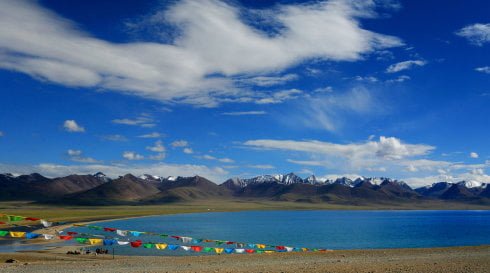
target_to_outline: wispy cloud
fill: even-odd
[[[102,136],[102,139],[110,141],[120,142],[127,141],[129,140],[124,136],[119,134],[115,134],[113,135],[108,135]]]
[[[101,162],[91,157],[85,157],[81,155],[83,154],[82,150],[80,150],[70,149],[66,152],[69,157],[70,161],[72,161],[82,163],[98,163]]]
[[[485,67],[481,67],[475,68],[475,71],[483,73],[490,74],[490,66],[483,66]]]
[[[293,81],[298,79],[298,75],[296,74],[285,74],[287,75],[277,76],[257,76],[249,78],[247,78],[236,80],[241,83],[259,86],[264,87],[286,84],[288,82]]]
[[[77,133],[85,132],[85,128],[81,126],[74,120],[65,120],[63,124],[63,129],[64,127],[65,131],[72,132],[79,132]]]
[[[222,115],[235,116],[253,115],[264,115],[268,113],[265,111],[239,111],[237,112],[226,112],[222,113]]]
[[[194,157],[199,158],[207,160],[213,160],[218,161],[224,163],[234,163],[235,161],[229,158],[219,158],[206,154],[201,156],[196,156]]]
[[[144,156],[132,151],[125,151],[124,153],[123,151],[122,157],[128,160],[143,160],[144,158]]]
[[[114,90],[147,98],[205,106],[214,106],[231,98],[235,100],[244,96],[236,76],[249,75],[256,85],[280,83],[281,79],[257,78],[266,73],[281,71],[306,60],[317,59],[339,61],[354,61],[371,52],[402,45],[400,39],[366,30],[361,28],[360,19],[377,17],[374,11],[377,7],[374,2],[333,1],[283,5],[264,11],[270,20],[282,26],[282,30],[272,37],[243,22],[241,14],[249,12],[244,8],[227,2],[209,0],[185,0],[171,3],[164,11],[157,12],[151,23],[157,25],[177,26],[179,31],[172,43],[140,42],[120,44],[100,39],[77,29],[77,24],[41,6],[36,1],[0,1],[0,8],[0,68],[25,73],[37,79],[67,86],[100,88]],[[286,76],[281,80],[289,80],[294,76]],[[120,120],[124,124],[130,124],[130,120]]]
[[[388,67],[386,71],[388,73],[394,73],[410,69],[417,66],[423,66],[427,64],[427,62],[422,60],[407,60],[409,61],[405,61],[393,64]]]
[[[167,149],[163,146],[163,142],[160,140],[159,140],[155,142],[154,146],[147,146],[146,149],[150,151],[161,153],[165,152],[166,150]]]
[[[184,147],[188,146],[188,142],[185,140],[175,140],[177,141],[173,141],[171,144],[172,147]]]
[[[164,134],[163,134],[156,132],[152,132],[152,133],[140,135],[137,137],[142,138],[159,138],[164,137]]]
[[[457,35],[465,38],[472,44],[478,46],[482,46],[485,44],[490,42],[490,24],[485,24],[477,23],[475,24],[466,26],[459,30],[455,33]]]
[[[132,119],[130,118],[116,119],[112,120],[112,123],[119,124],[134,126],[138,126],[146,128],[150,128],[156,126],[155,122],[156,122],[151,116],[147,115],[141,115],[137,117]]]

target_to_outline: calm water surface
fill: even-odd
[[[129,230],[144,231],[197,238],[291,246],[298,247],[338,249],[399,248],[463,246],[490,244],[490,211],[259,211],[244,212],[202,213],[147,217],[98,223],[93,225]],[[137,248],[137,250],[127,246],[115,246],[116,253],[130,255],[181,255],[187,252]],[[153,236],[142,236],[138,238],[126,237],[133,240],[140,239],[146,242],[164,242],[174,244],[182,244],[174,239],[169,239]],[[116,235],[112,233],[96,231],[81,227],[68,229],[74,231],[108,235]],[[0,251],[5,251],[5,246],[0,246]],[[17,245],[17,249],[25,248]]]
[[[201,213],[148,217],[107,222],[96,224],[100,226],[131,230],[146,231],[199,238],[223,240],[314,248],[343,249],[396,248],[463,246],[490,244],[490,211],[260,211],[249,211],[247,212]],[[134,249],[127,247],[117,247],[117,253],[145,255],[152,255],[163,252],[151,249]],[[141,240],[154,242],[181,243],[173,239],[163,239],[158,237],[142,236]],[[73,230],[87,232],[87,228],[78,228]],[[164,251],[166,256],[173,251]]]

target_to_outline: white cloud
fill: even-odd
[[[404,82],[411,79],[409,76],[405,75],[400,75],[402,76],[397,76],[399,77],[392,79],[386,81],[389,83],[399,83]]]
[[[3,131],[0,131],[0,137],[4,136],[4,135]]]
[[[208,160],[215,160],[224,163],[234,163],[234,160],[233,160],[229,158],[219,158],[206,154],[202,156],[197,156],[195,157],[200,158]]]
[[[277,76],[257,76],[238,80],[238,82],[241,82],[247,84],[259,86],[264,87],[268,87],[270,86],[286,84],[288,82],[293,81],[299,78],[297,74],[285,74],[287,75]]]
[[[329,93],[333,92],[333,88],[331,86],[327,86],[325,87],[317,88],[312,91],[315,93]]]
[[[157,132],[153,132],[151,133],[138,136],[140,138],[160,138],[164,136],[163,134]]]
[[[184,148],[183,151],[185,154],[193,154],[193,150],[190,148]]]
[[[371,76],[357,76],[353,78],[355,79],[353,80],[360,81],[369,82],[373,83],[378,82],[378,78]]]
[[[221,158],[217,160],[223,163],[234,163],[234,160],[233,160],[229,158]]]
[[[0,164],[0,173],[7,172],[26,174],[36,172],[49,177],[58,177],[73,174],[92,174],[98,172],[102,172],[110,177],[116,178],[127,173],[131,173],[137,175],[148,173],[155,175],[166,176],[191,176],[198,175],[203,176],[215,182],[219,183],[228,178],[228,172],[222,168],[212,168],[202,165],[180,164],[169,164],[160,162],[153,164],[127,164],[107,165],[103,164],[71,165],[64,165],[48,163],[44,163],[35,165],[14,165]]]
[[[111,141],[128,141],[128,140],[125,136],[117,134],[113,134],[115,135],[108,135],[102,136],[103,139]]]
[[[471,43],[477,46],[482,46],[486,43],[490,43],[490,24],[486,24],[476,23],[478,24],[469,25],[464,27],[456,32],[456,35],[466,38]]]
[[[63,125],[64,129],[69,132],[85,132],[85,128],[81,126],[74,120],[65,120],[64,124]]]
[[[489,74],[490,74],[490,67],[488,66],[483,66],[485,67],[481,67],[475,68],[475,71],[484,73]]]
[[[394,73],[410,69],[416,66],[423,66],[427,64],[427,62],[422,60],[407,60],[409,61],[405,61],[393,64],[388,67],[386,71],[388,73]]]
[[[306,4],[279,5],[262,13],[279,30],[272,36],[242,22],[242,14],[250,12],[230,3],[213,0],[184,0],[172,4],[165,10],[155,14],[151,21],[157,25],[176,26],[178,35],[169,43],[151,42],[114,43],[95,37],[78,29],[76,24],[41,6],[36,1],[0,1],[0,68],[21,72],[41,80],[68,86],[110,89],[147,98],[205,106],[213,106],[227,99],[244,97],[237,76],[246,75],[252,77],[280,71],[308,60],[316,59],[338,61],[354,61],[362,59],[363,55],[383,49],[403,45],[399,38],[380,34],[361,28],[360,19],[378,17],[374,11],[377,7],[374,1],[361,2],[336,0]],[[254,84],[272,83],[271,79],[261,80]]]
[[[164,159],[166,155],[164,154],[166,153],[159,153],[155,155],[151,155],[150,154],[149,159],[154,160],[158,160],[156,161],[162,160]]]
[[[470,155],[470,157],[475,159],[478,158],[479,158],[479,157],[478,153],[475,152],[471,152]]]
[[[222,113],[222,115],[235,116],[252,115],[264,115],[268,113],[265,111],[240,111],[238,112],[226,112]]]
[[[70,160],[75,162],[86,163],[98,163],[99,161],[91,157],[84,157],[82,156],[83,152],[80,150],[69,149],[68,151],[67,149],[67,155],[68,155]]]
[[[316,159],[314,160],[296,160],[288,159],[289,162],[302,165],[332,167],[347,169],[363,169],[386,168],[386,163],[396,162],[430,153],[435,147],[423,144],[408,144],[395,137],[387,137],[381,136],[378,141],[369,140],[361,143],[339,144],[314,140],[306,140],[302,141],[290,140],[273,140],[269,139],[253,140],[246,141],[244,145],[254,148],[259,149],[280,150],[302,152]]]
[[[255,103],[260,104],[276,104],[281,103],[288,100],[295,99],[302,95],[303,91],[296,89],[291,89],[289,90],[284,90],[273,93],[270,96],[262,98],[255,100]]]
[[[124,158],[128,160],[143,160],[144,158],[145,157],[132,151],[126,151],[122,153],[123,158]]]
[[[166,151],[165,147],[163,146],[163,142],[160,140],[159,140],[155,142],[154,146],[147,146],[146,149],[151,151],[161,153]]]
[[[266,164],[259,164],[257,165],[250,165],[246,166],[249,168],[262,169],[266,170],[264,169],[272,169],[276,168],[272,165]]]
[[[69,149],[68,151],[67,149],[67,154],[70,156],[78,156],[82,154],[82,151],[81,150],[77,150]]]
[[[133,119],[127,118],[120,119],[116,119],[112,120],[112,123],[119,124],[134,126],[138,126],[146,128],[150,128],[156,126],[155,121],[153,118],[148,115],[144,114],[141,115]]]
[[[171,143],[172,148],[173,147],[184,147],[188,146],[188,142],[184,140],[178,140]]]

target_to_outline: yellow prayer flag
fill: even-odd
[[[276,252],[272,250],[267,250],[265,251],[264,252],[264,253],[268,253],[268,254]]]
[[[304,252],[308,251],[308,248],[301,248],[303,252]]]
[[[263,249],[267,246],[264,244],[256,244],[256,247],[260,249]]]
[[[155,248],[158,249],[162,250],[166,248],[167,246],[168,245],[163,243],[161,244],[155,244]]]
[[[224,250],[224,248],[215,248],[215,252],[218,254],[221,254]]]
[[[10,236],[16,238],[20,238],[25,236],[25,232],[9,232]]]
[[[93,239],[88,239],[90,245],[99,244],[100,244],[104,241],[101,239],[95,239],[91,238]]]

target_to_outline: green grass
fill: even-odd
[[[235,200],[202,200],[190,202],[155,205],[115,206],[75,206],[45,205],[26,202],[0,202],[0,213],[33,217],[37,217],[53,221],[67,221],[72,222],[133,217],[153,215],[205,212],[242,211],[249,210],[376,210],[383,209],[410,210],[443,209],[447,210],[456,209],[475,209],[486,210],[490,209],[488,205],[469,204],[452,202],[436,201],[425,201],[421,203],[373,204],[366,204],[350,205],[323,203],[306,203],[274,201],[252,200]]]

